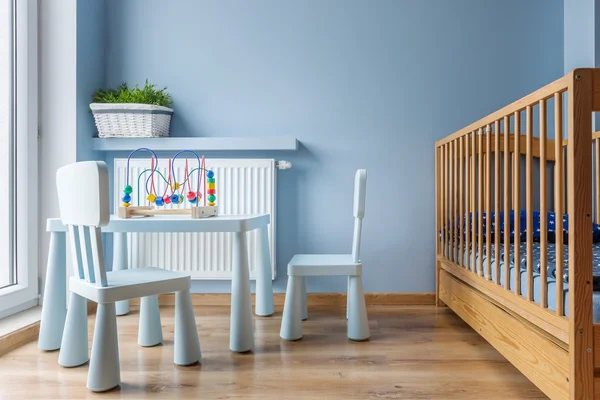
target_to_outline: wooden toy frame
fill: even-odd
[[[181,209],[159,209],[153,206],[132,206],[128,207],[119,207],[118,213],[118,217],[126,219],[138,216],[143,217],[148,217],[162,215],[188,215],[193,219],[205,218],[219,215],[218,214],[218,206],[200,206]]]

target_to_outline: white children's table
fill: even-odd
[[[270,254],[267,228],[270,221],[270,214],[243,216],[222,216],[200,219],[192,219],[188,216],[179,216],[121,219],[112,214],[109,224],[101,229],[103,233],[113,233],[113,270],[128,269],[127,232],[233,232],[230,334],[230,350],[238,352],[244,352],[254,349],[254,339],[246,232],[258,229],[260,243],[257,254],[256,302],[255,311],[258,316],[268,316],[273,314],[274,310]],[[66,315],[67,296],[66,255],[66,228],[59,218],[49,218],[47,222],[47,230],[51,235],[38,347],[43,350],[55,350],[60,348]],[[117,315],[129,313],[129,301],[117,302]]]

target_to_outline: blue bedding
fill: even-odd
[[[482,215],[482,229],[481,233],[485,241],[487,230],[487,223],[491,223],[491,240],[495,241],[496,213],[492,212],[488,215],[484,212]],[[556,242],[556,229],[558,225],[556,220],[556,216],[554,212],[547,212],[547,235],[549,244]],[[532,213],[532,224],[533,232],[532,236],[534,241],[540,241],[541,235],[541,213],[535,209]],[[519,215],[520,232],[519,237],[522,242],[526,241],[527,237],[527,215],[525,210],[520,210]],[[563,243],[568,244],[569,221],[568,214],[563,214],[561,230],[563,234]],[[475,236],[479,236],[478,227],[479,213],[472,214],[471,212],[469,224],[472,232]],[[515,211],[511,210],[509,216],[509,221],[510,243],[514,243],[515,233]],[[498,215],[499,221],[500,240],[503,244],[505,235],[505,221],[504,212],[500,211]],[[600,242],[600,224],[592,223],[592,239],[594,243]],[[466,215],[462,221],[456,221],[456,227],[463,225],[463,234],[466,233]]]

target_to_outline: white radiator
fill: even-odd
[[[231,267],[232,237],[230,233],[130,233],[128,237],[128,245],[130,250],[129,267],[152,266],[191,273],[192,279],[231,279],[232,274]],[[216,200],[219,215],[250,214],[259,214],[270,213],[271,223],[268,230],[271,253],[272,277],[275,278],[276,176],[276,162],[271,159],[206,159],[206,167],[213,170],[215,174]],[[130,184],[133,188],[131,204],[138,205],[138,191],[142,201],[139,205],[147,205],[145,183],[150,171],[143,173],[138,186],[138,178],[141,172],[150,168],[150,158],[130,160]],[[120,205],[123,188],[126,184],[127,159],[114,159],[114,177],[115,209]],[[257,231],[248,233],[250,277],[255,278],[255,256],[257,252]],[[185,171],[185,159],[178,158],[175,163],[175,173],[178,182],[182,182]],[[168,179],[168,158],[160,158],[158,170]],[[158,174],[154,177],[157,193],[162,194],[165,188],[165,184]],[[197,159],[188,159],[189,171],[197,167]],[[197,176],[195,172],[190,178],[193,182],[192,190],[196,189]],[[167,207],[191,207],[186,199],[182,205]]]

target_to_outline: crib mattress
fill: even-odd
[[[593,259],[592,260],[592,271],[595,291],[600,291],[600,243],[594,243],[592,246]],[[555,243],[548,243],[547,248],[547,275],[549,279],[556,280],[556,257],[557,249]],[[540,274],[540,242],[534,242],[532,246],[533,260],[533,269],[534,273]],[[521,270],[526,270],[527,262],[527,243],[520,243],[520,249],[519,253],[520,263]],[[568,284],[568,245],[563,245],[563,281]],[[515,251],[514,244],[510,242],[509,255],[511,265],[514,265],[514,255]],[[501,263],[504,263],[504,244],[500,244],[500,251]],[[492,262],[494,262],[495,255],[494,244],[491,245],[492,255]],[[484,244],[483,249],[483,261],[486,261],[486,247]]]
[[[554,243],[548,243],[548,271],[546,284],[548,296],[548,308],[554,311],[556,310],[556,247]],[[593,244],[593,263],[594,287],[594,323],[600,323],[600,243]],[[533,257],[534,301],[539,304],[541,299],[540,286],[540,244],[536,242],[532,244],[533,252]],[[491,246],[491,257],[490,262],[491,276],[495,277],[496,268],[500,267],[500,284],[504,286],[504,245],[500,244],[500,257],[499,264],[495,258],[496,253],[493,244]],[[526,243],[521,243],[519,255],[520,263],[519,273],[521,281],[522,295],[526,297],[526,272],[527,256]],[[564,266],[565,272],[563,288],[563,299],[565,307],[565,314],[568,315],[569,302],[568,295],[569,286],[567,278],[568,246],[564,245]],[[515,276],[514,249],[514,244],[511,243],[509,249],[509,257],[510,261],[509,272],[509,289],[513,289]],[[466,251],[463,255],[463,265],[471,267],[473,260],[473,251],[468,251],[469,258]],[[484,244],[482,254],[482,264],[485,271],[487,260],[487,248]],[[477,249],[475,249],[475,263],[479,266],[479,255]]]

